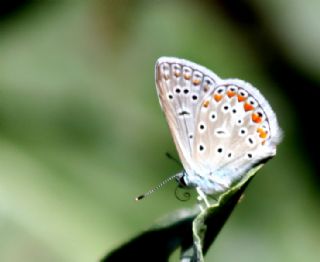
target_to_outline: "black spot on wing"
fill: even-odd
[[[180,116],[186,115],[190,115],[190,112],[184,110],[179,113],[177,114]]]

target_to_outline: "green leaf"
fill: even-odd
[[[209,207],[199,214],[195,219],[193,223],[194,252],[192,261],[204,261],[203,257],[204,257],[210,246],[217,236],[226,221],[236,205],[239,201],[245,189],[255,174],[263,165],[262,163],[249,171],[244,178],[238,184],[231,188],[227,191],[219,196],[217,203]]]
[[[262,163],[249,171],[241,181],[227,191],[220,195],[216,203],[208,207],[199,213],[197,208],[186,210],[179,210],[162,220],[155,226],[139,235],[113,251],[104,258],[101,262],[126,261],[168,261],[170,256],[177,248],[181,247],[181,261],[204,261],[204,256],[215,239],[241,197],[245,189],[257,171],[264,165]]]
[[[198,212],[197,210],[180,210],[160,221],[157,225],[134,238],[109,254],[102,260],[103,262],[116,261],[167,261],[171,254],[179,247],[188,247],[193,244],[192,229],[192,223]]]

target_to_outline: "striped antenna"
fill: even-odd
[[[179,174],[175,174],[175,175],[168,178],[163,181],[158,185],[152,189],[141,195],[135,198],[136,201],[138,201],[143,199],[156,191],[164,185],[171,181],[172,180],[177,178],[182,175],[180,174],[182,173],[177,173]]]

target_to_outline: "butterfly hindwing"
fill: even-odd
[[[276,154],[276,145],[279,139],[280,132],[279,129],[275,135],[271,128],[278,127],[275,115],[266,101],[256,89],[247,83],[240,80],[225,80],[215,88],[216,89],[205,97],[201,107],[198,112],[196,123],[196,133],[194,147],[192,157],[197,163],[201,173],[209,178],[219,177],[224,179],[225,183],[229,185],[238,179],[254,165]]]

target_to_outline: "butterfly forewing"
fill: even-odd
[[[160,58],[156,65],[156,84],[161,106],[164,112],[181,160],[183,165],[188,173],[197,168],[192,159],[192,154],[195,132],[195,126],[196,116],[204,96],[212,91],[216,83],[219,78],[215,74],[208,75],[202,67],[187,61],[181,59],[169,58]]]

